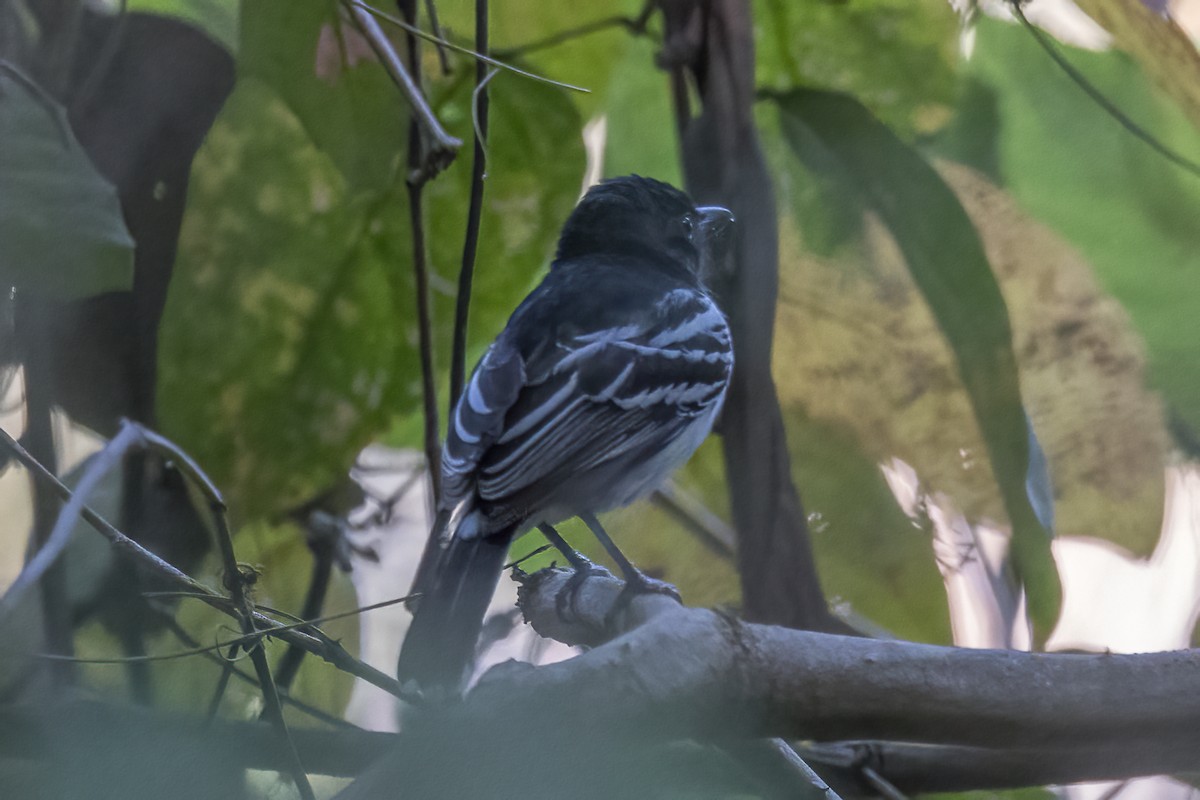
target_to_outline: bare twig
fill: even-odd
[[[210,723],[217,718],[221,702],[225,694],[230,680],[236,668],[235,663],[240,647],[239,643],[235,642],[229,646],[228,654],[222,658],[218,657],[223,663],[221,675],[210,699],[206,717]],[[197,648],[192,651],[197,654],[213,655],[212,651],[207,648],[201,649]],[[261,689],[261,685],[255,679],[255,685]]]
[[[310,539],[310,550],[313,557],[312,571],[299,617],[304,620],[314,619],[321,614],[332,575],[335,553],[336,541],[332,541],[325,537],[319,537],[314,540]],[[281,690],[288,690],[298,674],[307,651],[290,644],[279,662],[275,671],[276,683]]]
[[[432,176],[449,166],[463,142],[446,132],[423,96],[417,79],[409,72],[374,18],[375,10],[352,0],[344,0],[344,5],[394,82],[404,94],[412,110],[412,120],[428,138],[428,149],[422,158],[422,170]]]
[[[1039,46],[1051,59],[1090,99],[1123,128],[1168,161],[1195,176],[1200,177],[1200,164],[1171,149],[1153,134],[1134,121],[1108,98],[1062,55],[1043,31],[1031,23],[1024,14],[1022,4],[1025,0],[1009,0],[1008,4],[1015,17],[1034,39]]]
[[[426,167],[423,129],[414,117],[409,127],[408,158],[409,176],[407,182],[409,202],[413,266],[418,322],[418,342],[422,381],[422,401],[424,428],[424,447],[431,488],[435,506],[441,495],[441,452],[439,416],[437,402],[437,380],[433,349],[432,315],[430,299],[428,258],[423,200],[423,187],[432,176]],[[421,83],[420,55],[417,38],[410,30],[407,34],[409,66],[414,84],[419,91]],[[415,17],[409,20],[409,26],[415,27],[416,3],[405,8]],[[366,11],[355,5],[357,13],[366,15]]]
[[[498,68],[533,80],[560,88],[585,93],[590,93],[589,89],[544,77],[516,67],[427,33],[414,25],[358,0],[345,0],[369,14],[384,20],[421,39],[439,44],[452,51],[466,55]]]
[[[90,462],[73,495],[62,509],[46,541],[21,572],[0,600],[0,617],[12,612],[26,591],[38,582],[66,549],[88,498],[103,478],[111,471],[120,465],[127,451],[138,443],[137,430],[124,427]]]
[[[360,729],[343,719],[330,714],[293,697],[286,693],[281,693],[281,701],[316,720],[335,727],[356,730]],[[184,645],[193,648],[198,648],[200,643],[188,633],[168,611],[157,608],[168,628]],[[219,655],[207,650],[200,655],[221,667],[230,666],[229,673],[240,680],[253,686],[259,687],[256,678],[235,666]]]
[[[81,509],[81,517],[107,539],[118,552],[133,559],[152,573],[189,592],[194,593],[205,603],[222,612],[236,616],[231,600],[208,586],[192,578],[127,536],[89,507],[85,506]],[[298,630],[281,630],[276,635],[284,641],[295,642],[339,669],[361,678],[367,682],[401,699],[411,699],[401,688],[396,679],[353,657],[338,644],[325,637],[314,636]],[[73,492],[9,435],[0,428],[0,444],[15,456],[40,481],[46,484],[65,502],[71,499]],[[268,630],[279,626],[276,621],[256,611],[252,615],[256,628]]]
[[[510,59],[541,50],[551,48],[582,37],[613,28],[622,28],[636,36],[643,36],[647,34],[646,25],[653,5],[648,3],[646,11],[636,18],[620,15],[606,17],[572,28],[563,30],[534,41],[495,51],[496,57],[503,59]]]
[[[724,558],[731,558],[736,554],[737,546],[736,532],[722,519],[711,511],[698,499],[672,481],[668,481],[651,495],[651,500],[679,521],[703,543],[718,555]]]
[[[177,466],[204,494],[208,502],[214,525],[219,553],[223,562],[225,587],[230,593],[243,634],[249,636],[257,634],[252,604],[247,591],[248,581],[237,561],[228,524],[226,504],[217,487],[196,463],[179,447],[165,438],[126,420],[118,437],[129,431],[137,432],[147,448],[158,452],[171,459]],[[281,702],[261,641],[252,641],[245,645],[257,676],[264,701],[266,713],[284,745],[288,758],[289,772],[303,800],[316,800],[283,714]]]
[[[317,626],[326,622],[358,615],[365,612],[403,603],[414,599],[417,595],[407,595],[347,611],[309,620],[298,619],[288,624],[277,624],[267,627],[258,626],[255,631],[206,646],[197,644],[186,650],[162,654],[150,654],[116,657],[91,657],[61,656],[54,654],[39,654],[39,658],[56,661],[66,660],[78,663],[97,664],[124,664],[174,660],[200,655],[211,654],[225,647],[252,649],[260,646],[263,639],[270,637],[280,638],[289,631],[309,630],[322,639],[329,639]],[[205,600],[203,595],[189,593],[184,596]],[[232,660],[237,657],[234,649],[225,659]],[[234,604],[230,600],[228,604],[232,609]],[[281,613],[271,609],[271,613]]]
[[[475,90],[473,94],[474,144],[471,185],[466,232],[464,241],[456,301],[450,381],[449,413],[453,415],[465,383],[467,337],[472,286],[480,230],[486,168],[486,141],[488,129],[489,97],[487,89],[488,65],[482,61],[476,61]],[[475,48],[478,53],[486,55],[489,50],[488,0],[475,0]]]
[[[447,54],[447,49],[444,44],[445,37],[438,16],[435,0],[425,0],[426,15],[428,16],[433,37],[440,41],[435,42],[440,67],[443,75],[450,75],[451,69]]]

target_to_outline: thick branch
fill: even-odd
[[[801,748],[801,754],[846,792],[848,786],[863,789],[861,776],[864,769],[872,769],[905,794],[1010,789],[1024,787],[1108,780],[1123,780],[1138,776],[1177,773],[1195,769],[1198,761],[1194,742],[1179,741],[1131,747],[1126,743],[1059,748],[1032,748],[998,749],[871,742],[854,742]]]
[[[485,719],[509,719],[508,714],[532,706],[564,726],[570,723],[556,708],[587,708],[598,723],[680,737],[753,735],[816,740],[875,739],[999,748],[1125,747],[1134,750],[1200,746],[1200,705],[1179,701],[1200,692],[1200,650],[1136,655],[1077,655],[965,649],[840,636],[744,623],[709,611],[681,608],[662,596],[636,598],[629,610],[630,632],[575,659],[513,675],[510,680],[482,683],[461,711]],[[522,592],[522,606],[534,628],[574,642],[595,635],[621,589],[620,581],[604,577],[588,578],[576,596],[574,624],[563,623],[554,604],[568,573],[557,571],[540,574]]]

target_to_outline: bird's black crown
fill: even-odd
[[[595,256],[620,256],[640,258],[669,266],[681,266],[691,273],[696,271],[700,258],[696,208],[688,195],[667,183],[636,175],[610,179],[590,188],[567,220],[559,241],[555,267],[582,257]]]

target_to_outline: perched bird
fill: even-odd
[[[566,221],[548,276],[519,306],[476,368],[452,416],[444,448],[439,523],[453,535],[432,539],[413,586],[421,595],[399,658],[399,678],[427,692],[458,693],[472,663],[478,634],[513,538],[537,525],[559,548],[567,547],[551,526],[576,515],[585,521],[617,561],[632,588],[652,584],[622,556],[597,522],[594,514],[626,505],[654,489],[690,457],[708,434],[721,407],[734,362],[728,323],[701,280],[733,223],[732,213],[721,207],[696,208],[686,194],[667,184],[632,175],[592,186]]]

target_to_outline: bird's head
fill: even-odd
[[[635,175],[609,179],[590,188],[569,217],[561,234],[555,264],[560,265],[582,257],[597,256],[618,256],[640,258],[672,270],[680,268],[697,278],[723,249],[732,230],[733,214],[720,206],[696,207],[685,193],[666,183]]]

